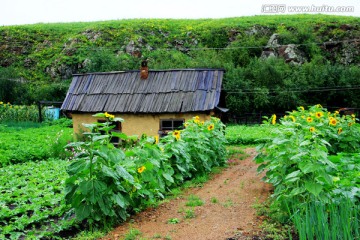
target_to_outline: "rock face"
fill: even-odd
[[[344,42],[342,48],[340,62],[345,65],[349,65],[349,64],[353,63],[354,59],[359,55],[359,50],[360,42],[354,42],[350,43]]]
[[[306,60],[305,56],[304,58],[304,53],[301,52],[295,44],[281,45],[280,42],[280,36],[277,34],[273,34],[270,38],[268,42],[261,55],[262,58],[276,57],[280,57],[284,58],[285,62],[293,64],[300,65],[307,61]]]
[[[284,58],[287,63],[290,63],[300,65],[306,62],[306,60],[303,53],[299,50],[295,44],[288,44],[290,45],[281,46],[278,50],[278,52],[279,56]]]

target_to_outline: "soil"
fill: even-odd
[[[244,155],[237,155],[229,160],[230,165],[220,173],[212,175],[211,179],[199,187],[189,188],[183,191],[180,196],[167,202],[161,203],[158,207],[148,209],[134,216],[126,222],[119,226],[102,239],[105,240],[124,239],[131,229],[135,229],[139,230],[141,234],[137,239],[160,239],[183,240],[212,240],[225,239],[229,240],[246,239],[261,239],[257,236],[262,235],[259,227],[262,218],[256,215],[256,211],[253,206],[264,201],[269,195],[271,187],[260,180],[262,176],[257,174],[257,166],[253,160],[256,153],[254,148],[247,148]],[[201,206],[189,207],[186,204],[190,195],[194,195],[200,198],[205,203]],[[195,215],[193,218],[186,218],[185,214],[192,210]]]

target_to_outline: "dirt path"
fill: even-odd
[[[118,227],[103,238],[105,240],[124,239],[131,229],[138,229],[141,234],[137,239],[160,239],[183,240],[202,240],[235,239],[246,239],[248,235],[256,234],[260,219],[256,217],[253,204],[264,201],[268,195],[270,187],[261,181],[261,176],[257,175],[256,170],[257,166],[252,160],[255,155],[255,149],[245,149],[247,156],[245,160],[231,159],[231,167],[227,168],[207,182],[201,187],[188,189],[178,198],[162,204],[159,207],[142,212],[133,217],[127,222]],[[192,207],[186,206],[190,195],[194,195],[200,198],[205,203],[201,206]],[[186,213],[191,213],[192,209],[195,214],[195,218],[185,218]],[[168,223],[170,219],[173,219],[173,224]]]

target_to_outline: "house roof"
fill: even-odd
[[[148,80],[140,80],[140,71],[109,72],[105,73],[90,73],[73,75],[73,79],[61,108],[63,110],[81,112],[91,112],[134,113],[152,113],[175,112],[190,112],[212,110],[219,104],[222,81],[224,70],[220,69],[176,69],[172,70],[149,70]]]

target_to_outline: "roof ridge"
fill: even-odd
[[[221,68],[189,68],[185,69],[150,69],[147,71],[152,72],[166,72],[183,71],[224,71],[225,73],[225,69]],[[122,73],[136,72],[140,72],[140,70],[125,70],[123,71],[117,71],[103,72],[99,72],[81,73],[73,74],[73,76],[95,75],[117,74]]]

